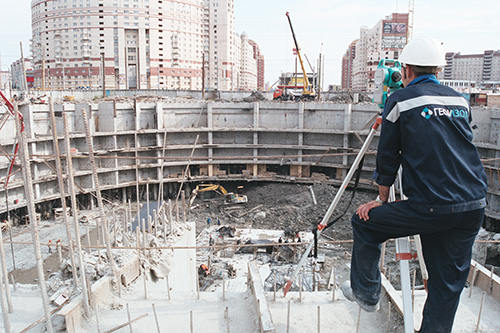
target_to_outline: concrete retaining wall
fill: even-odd
[[[183,173],[189,160],[189,181],[215,181],[219,178],[241,182],[260,180],[273,181],[314,182],[310,175],[323,174],[325,183],[338,184],[355,158],[340,153],[357,153],[379,109],[372,104],[355,104],[271,102],[239,103],[191,101],[171,103],[152,100],[148,102],[119,103],[115,102],[64,104],[56,105],[56,126],[60,139],[60,150],[64,152],[62,112],[69,118],[71,146],[75,151],[73,162],[76,171],[75,181],[81,194],[94,189],[85,138],[81,108],[87,109],[91,131],[94,137],[94,149],[99,158],[98,171],[102,190],[126,188],[137,184],[168,182],[175,183],[185,179]],[[36,203],[59,199],[57,179],[52,166],[54,162],[48,105],[27,105],[20,107],[25,119],[32,161]],[[482,158],[500,158],[500,113],[498,109],[479,107],[473,109],[476,143]],[[489,206],[487,215],[500,220],[500,203],[499,162],[492,160],[485,162],[490,188],[488,195]],[[9,210],[26,206],[21,172],[17,172],[11,178],[9,185]],[[369,185],[375,164],[374,155],[377,143],[376,136],[364,165],[363,184]],[[0,134],[5,151],[12,151],[15,133],[6,126]],[[0,213],[7,211],[3,187],[0,191]],[[1,158],[0,174],[7,174],[8,159]],[[139,157],[137,168],[137,180],[135,156]],[[161,159],[164,150],[166,159]],[[159,173],[163,164],[163,175]]]

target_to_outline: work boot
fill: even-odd
[[[373,305],[367,303],[357,298],[353,291],[351,287],[350,281],[346,281],[341,285],[341,290],[343,294],[346,299],[352,302],[356,302],[362,309],[368,312],[375,312],[379,310],[379,302]]]

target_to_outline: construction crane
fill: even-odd
[[[9,113],[5,112],[0,119],[0,131],[8,120],[9,115],[12,115],[15,119],[15,110],[13,105],[5,95],[0,90],[0,105],[4,105]],[[8,169],[7,174],[4,185],[4,188],[7,188],[8,184],[15,162],[19,147],[19,143],[20,142],[16,141],[13,149],[13,153],[10,159],[10,165]],[[19,113],[20,124],[21,128],[20,127],[21,134],[24,130],[24,121],[23,117],[21,113]]]
[[[279,79],[271,85],[266,91],[270,91],[280,80]]]
[[[192,192],[189,201],[189,206],[191,206],[199,192],[213,191],[225,197],[225,204],[237,203],[239,204],[248,202],[248,199],[246,195],[237,194],[232,192],[228,192],[223,186],[216,184],[198,184]]]
[[[300,51],[300,50],[293,28],[289,12],[287,12],[286,15],[289,23],[293,38],[297,54],[303,74],[303,89],[301,95],[297,95],[292,98],[285,97],[287,93],[285,89],[277,89],[273,97],[275,99],[291,99],[307,101],[308,100],[312,100],[316,99],[317,95],[313,87],[308,78],[302,57]]]
[[[414,14],[414,6],[415,8],[414,0],[409,0],[408,11],[409,16],[408,17],[408,21],[407,38],[406,43],[409,43],[413,36],[413,32]]]

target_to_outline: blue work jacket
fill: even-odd
[[[473,137],[470,125],[472,118],[468,101],[459,93],[448,87],[441,85],[434,75],[422,75],[413,80],[408,86],[391,94],[385,105],[376,161],[376,170],[372,178],[380,185],[389,186],[394,183],[400,164],[402,168],[403,191],[412,206],[423,211],[441,213],[461,212],[482,208],[486,205],[485,195],[487,190],[486,175],[475,146],[472,142]]]

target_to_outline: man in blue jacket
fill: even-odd
[[[471,113],[467,100],[451,88],[440,85],[435,75],[440,67],[445,65],[445,57],[441,45],[431,38],[421,37],[412,40],[404,49],[400,57],[404,89],[400,89],[389,96],[385,105],[376,161],[376,170],[373,177],[379,186],[379,195],[377,199],[359,206],[352,220],[354,239],[350,279],[341,288],[347,299],[355,301],[366,311],[377,311],[379,306],[380,282],[379,260],[381,244],[388,239],[420,234],[422,243],[424,259],[429,273],[427,299],[424,307],[422,324],[420,332],[451,332],[461,292],[468,276],[474,239],[483,221],[487,186],[486,176],[476,148],[472,142]],[[407,200],[388,203],[390,186],[394,183],[400,165],[402,169],[402,184]]]

